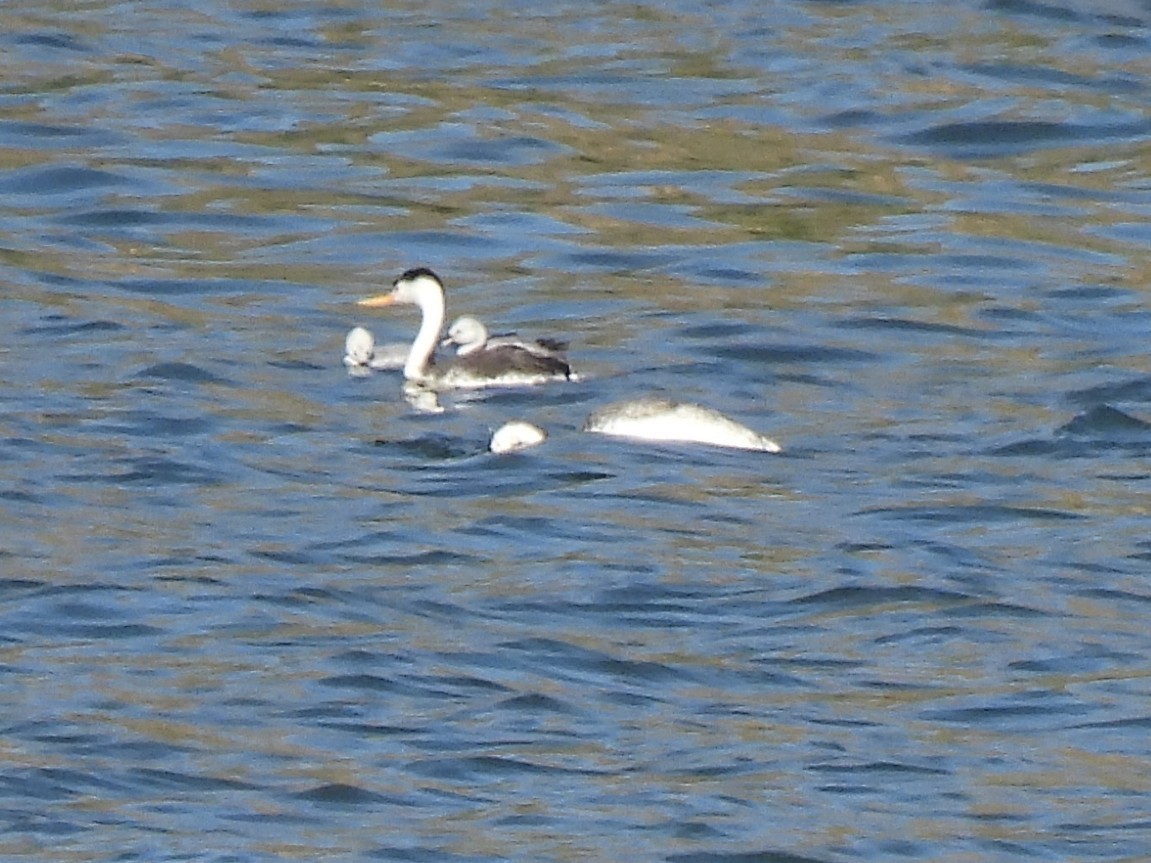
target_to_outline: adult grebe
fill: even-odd
[[[457,355],[464,356],[478,351],[510,346],[541,356],[563,359],[569,343],[548,338],[529,340],[522,339],[513,334],[491,336],[482,322],[473,316],[461,316],[455,320],[449,328],[447,337],[441,342],[442,347],[452,344],[457,345]]]
[[[394,344],[377,345],[371,332],[364,327],[356,326],[346,335],[344,363],[352,373],[366,373],[371,370],[389,370],[402,368],[408,355],[408,345]]]
[[[426,268],[416,268],[405,272],[395,281],[392,292],[358,301],[361,306],[380,307],[395,304],[413,304],[420,307],[422,315],[421,326],[410,348],[404,367],[404,376],[408,380],[436,390],[533,385],[555,380],[569,380],[572,375],[570,366],[561,358],[540,356],[512,346],[474,352],[457,358],[456,362],[444,369],[434,367],[433,354],[444,323],[446,305],[442,282],[434,272]]]
[[[714,446],[775,453],[782,452],[777,443],[712,409],[693,403],[680,403],[658,398],[642,398],[612,404],[592,414],[584,424],[582,431],[635,439],[662,442],[700,443]],[[547,437],[543,430],[525,421],[513,420],[501,427],[491,438],[491,452],[500,453],[522,449],[542,443]]]
[[[582,427],[584,431],[651,441],[700,443],[723,447],[777,453],[782,450],[777,443],[712,409],[693,403],[679,403],[660,398],[641,398],[612,404],[593,413]]]

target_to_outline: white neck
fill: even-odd
[[[425,380],[428,376],[429,365],[436,346],[439,340],[445,317],[445,303],[442,290],[421,291],[417,301],[422,313],[421,326],[412,344],[403,370],[405,379],[413,381]]]

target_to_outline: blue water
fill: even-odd
[[[0,277],[4,292],[0,432],[0,858],[49,861],[616,861],[795,863],[802,861],[1146,860],[1151,856],[1149,686],[1151,396],[1147,249],[1151,208],[1151,9],[1137,2],[799,2],[529,4],[119,4],[0,8]],[[389,343],[415,334],[413,309],[369,313],[354,302],[420,264],[444,276],[452,313],[473,312],[499,329],[567,337],[579,383],[447,398],[439,415],[412,409],[394,372],[351,377],[340,362],[345,332],[360,323]],[[651,393],[703,402],[779,440],[783,455],[630,443],[580,433],[583,418],[608,401]],[[491,430],[516,417],[548,429],[543,447],[505,458],[486,453]]]

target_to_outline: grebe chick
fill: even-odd
[[[389,370],[402,368],[407,358],[408,345],[393,343],[382,345],[377,345],[371,332],[364,327],[356,326],[346,335],[344,363],[352,373],[365,373],[369,370]]]
[[[345,340],[345,354],[343,358],[344,365],[351,369],[367,369],[374,352],[374,338],[371,332],[365,328],[358,326],[349,331]]]
[[[493,336],[489,335],[486,326],[477,318],[470,316],[461,316],[455,320],[449,328],[447,337],[441,342],[442,346],[456,344],[456,355],[463,356],[479,351],[511,346],[540,356],[557,358],[563,360],[569,343],[549,338],[541,338],[534,340],[522,339],[513,333]]]

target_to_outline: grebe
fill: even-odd
[[[528,448],[542,443],[547,437],[546,432],[537,426],[523,421],[516,420],[508,422],[499,428],[492,436],[489,447],[491,452],[498,454],[504,454]]]
[[[782,450],[777,443],[712,409],[693,403],[679,403],[660,398],[641,398],[612,404],[593,413],[584,424],[583,431],[650,441],[699,443],[723,447],[777,453]]]
[[[376,346],[373,334],[364,327],[356,326],[346,335],[344,363],[352,373],[362,373],[372,370],[389,370],[402,368],[407,358],[408,346],[394,343]]]
[[[659,398],[642,398],[615,403],[593,413],[582,427],[582,431],[634,439],[661,442],[699,443],[720,447],[778,453],[782,450],[777,443],[712,409],[693,403],[679,403]],[[508,452],[542,443],[546,438],[546,432],[531,424],[518,419],[507,423],[493,435],[490,445],[492,452]]]
[[[442,346],[456,344],[456,355],[463,356],[479,351],[511,346],[544,357],[552,357],[563,360],[569,343],[548,338],[529,340],[522,339],[513,334],[491,336],[482,322],[473,316],[461,316],[455,320],[449,328],[447,337],[441,342]]]
[[[407,380],[435,390],[477,388],[497,386],[527,386],[557,380],[569,380],[573,376],[570,367],[563,359],[538,355],[512,346],[477,351],[458,357],[452,365],[442,369],[434,365],[433,354],[444,323],[446,305],[442,282],[434,272],[426,268],[416,268],[405,272],[395,281],[392,292],[358,301],[361,306],[380,307],[395,304],[411,304],[419,306],[422,314],[421,326],[410,348],[403,370]]]

